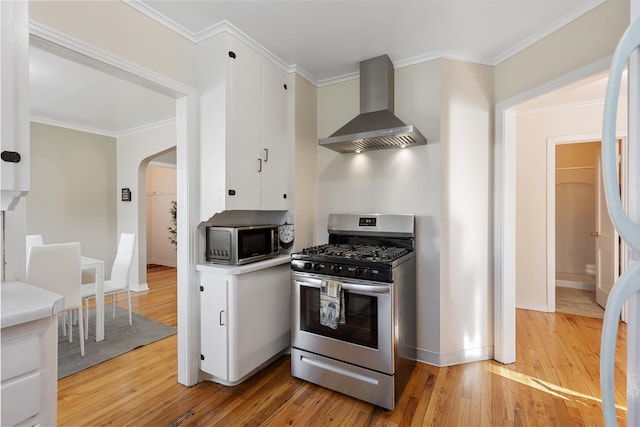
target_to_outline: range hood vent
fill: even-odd
[[[319,140],[319,145],[341,153],[358,153],[364,151],[392,148],[400,148],[426,144],[426,139],[415,126],[406,124],[394,115],[394,67],[387,54],[360,62],[360,114],[328,137]]]

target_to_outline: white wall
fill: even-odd
[[[151,158],[160,153],[168,151],[174,148],[176,144],[176,126],[173,124],[122,136],[117,139],[117,168],[118,172],[117,185],[118,193],[123,188],[129,188],[132,193],[132,202],[117,201],[118,235],[124,232],[135,233],[137,237],[137,243],[130,275],[132,290],[143,290],[148,288],[146,281],[146,264],[147,260],[146,245],[146,169]]]
[[[318,239],[320,243],[327,242],[327,218],[330,213],[412,213],[416,215],[416,239],[418,302],[418,343],[420,360],[436,364],[457,363],[470,357],[487,358],[492,339],[491,292],[488,280],[489,186],[489,164],[491,133],[492,86],[491,68],[447,60],[436,60],[395,70],[395,113],[405,122],[414,124],[427,138],[429,144],[402,150],[383,150],[354,154],[340,154],[318,146]],[[318,89],[318,137],[326,137],[359,113],[359,80],[352,80]],[[468,350],[479,351],[471,356]]]
[[[493,285],[490,275],[492,260],[492,204],[493,94],[493,79],[491,67],[449,60],[444,60],[442,72],[442,99],[441,210],[442,214],[441,237],[440,327],[441,333],[438,365],[446,365],[493,357],[494,334],[493,315]]]
[[[26,212],[26,234],[42,234],[46,244],[76,241],[81,242],[82,255],[105,260],[105,278],[109,278],[116,251],[116,142],[114,138],[47,125],[31,122],[31,189],[25,200]]]
[[[147,242],[147,264],[159,264],[173,267],[177,267],[176,248],[170,241],[168,229],[171,224],[171,201],[176,201],[176,172],[175,168],[148,165],[146,179],[146,199],[147,213],[146,218]]]

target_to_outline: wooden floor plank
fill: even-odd
[[[233,425],[264,426],[442,426],[550,426],[602,426],[599,379],[599,349],[602,320],[573,315],[516,310],[517,334],[516,363],[508,365],[487,361],[440,368],[418,363],[394,411],[389,411],[292,377],[290,373],[290,358],[285,355],[240,385],[229,387],[206,381],[188,388],[177,383],[177,339],[174,335],[58,381],[58,422],[60,426],[106,425],[131,426],[190,426]],[[132,311],[172,326],[177,327],[176,286],[176,270],[171,268],[154,268],[148,272],[149,291],[132,293]],[[617,346],[616,373],[616,398],[621,408],[618,412],[620,426],[626,423],[626,327],[621,323]],[[122,296],[117,299],[118,306],[126,307],[126,299]]]

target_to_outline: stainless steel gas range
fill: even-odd
[[[373,215],[331,214],[328,222],[329,244],[307,248],[300,252],[292,254],[292,297],[293,303],[291,369],[294,376],[391,410],[411,374],[416,358],[416,265],[414,247],[414,215]]]

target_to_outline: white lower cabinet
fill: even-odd
[[[57,314],[63,307],[63,296],[17,282],[2,283],[1,349],[0,426],[32,426],[37,425],[48,426],[57,424]]]
[[[238,384],[256,372],[275,357],[290,347],[290,271],[289,256],[238,267],[198,265],[199,276],[201,319],[201,371],[211,377],[205,378],[226,385]]]

